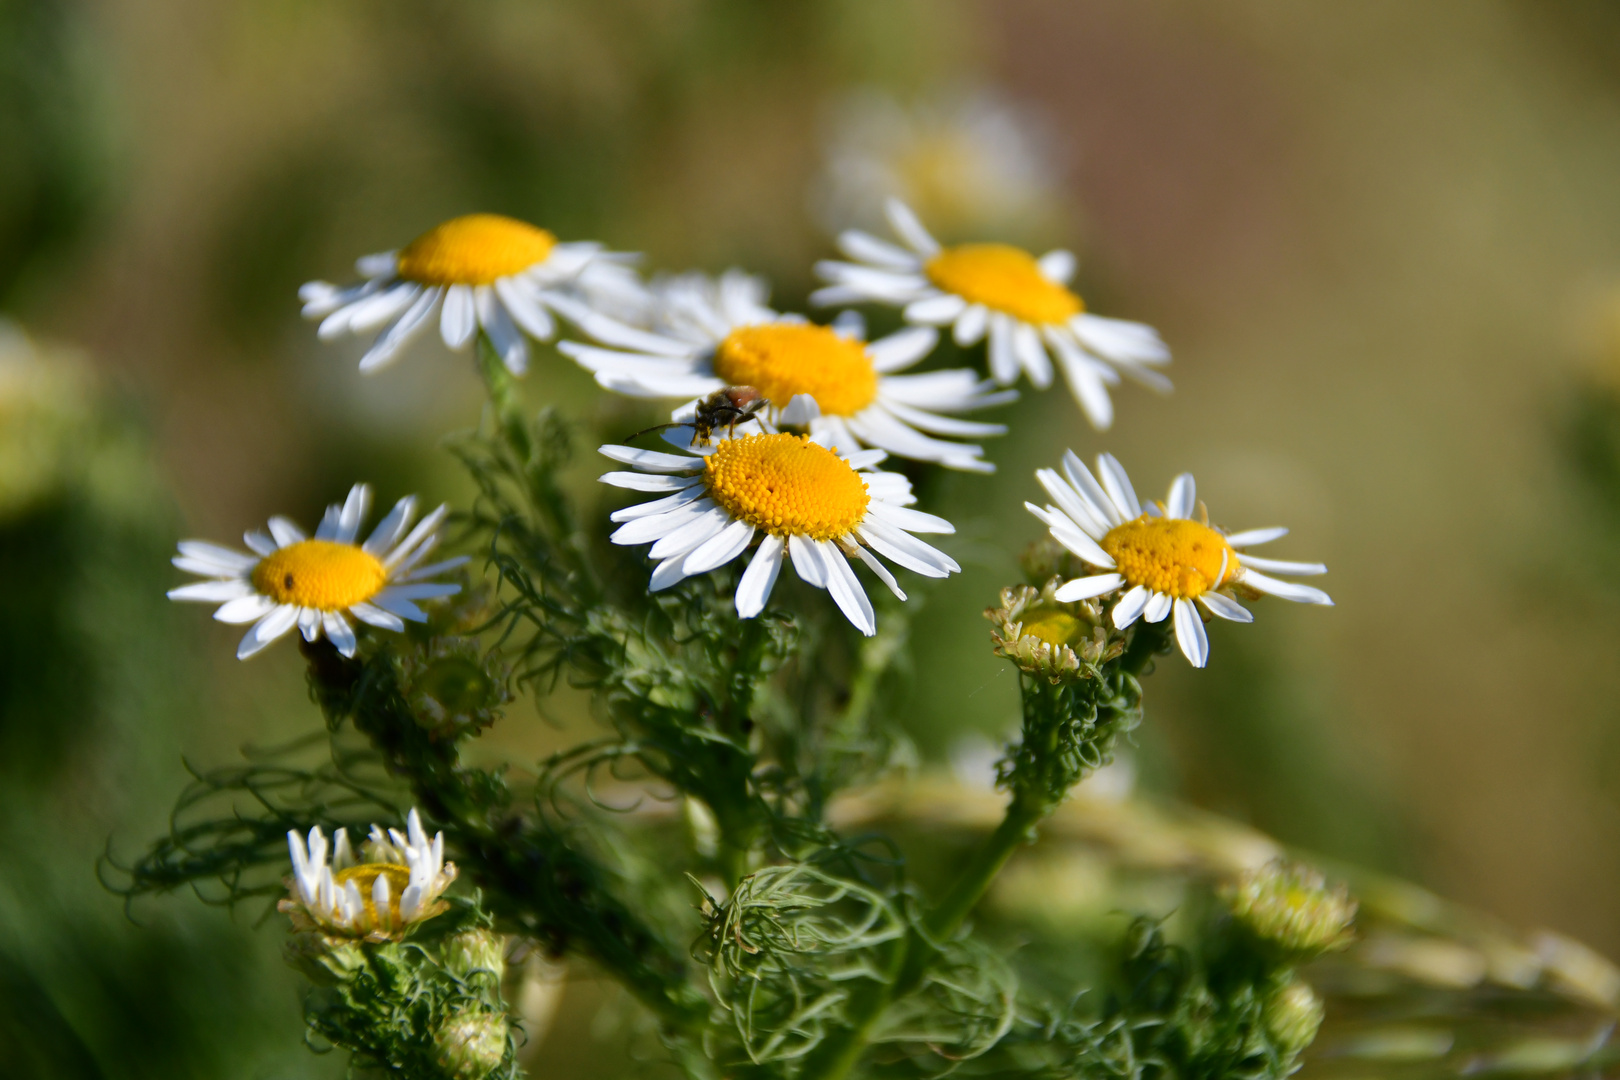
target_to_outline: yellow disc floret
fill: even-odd
[[[1085,629],[1085,625],[1080,620],[1061,611],[1049,611],[1036,614],[1022,625],[1022,635],[1032,636],[1053,646],[1062,646],[1075,644]]]
[[[826,541],[847,535],[863,520],[870,498],[866,485],[855,470],[833,452],[801,436],[782,433],[722,440],[705,462],[704,479],[711,497],[733,517],[778,536],[796,535]]]
[[[358,546],[310,538],[284,547],[260,561],[251,574],[252,583],[259,592],[278,603],[329,611],[342,610],[371,599],[387,582],[387,572],[381,561]]]
[[[863,343],[843,336],[828,327],[808,324],[778,323],[743,327],[730,332],[717,348],[713,363],[717,375],[733,386],[753,386],[776,407],[784,407],[798,394],[810,394],[825,415],[852,416],[869,406],[876,397],[877,376]]]
[[[448,220],[418,237],[397,254],[397,272],[401,278],[426,285],[487,285],[544,261],[557,243],[554,234],[518,220],[494,214],[474,214]]]
[[[1236,572],[1239,565],[1235,554],[1221,534],[1208,526],[1192,520],[1156,518],[1144,515],[1111,529],[1100,541],[1100,545],[1116,562],[1118,571],[1130,586],[1140,586],[1181,599],[1192,599],[1220,586]]]
[[[948,247],[927,261],[924,271],[929,280],[942,290],[1032,324],[1055,324],[1064,322],[1083,311],[1082,300],[1068,288],[1043,274],[1034,258],[1021,249],[1006,244],[982,243]]]
[[[353,881],[359,891],[364,909],[369,917],[371,926],[399,926],[402,922],[400,898],[410,883],[410,872],[407,867],[393,863],[366,863],[335,871],[332,876],[337,889],[343,889],[348,882]],[[373,893],[376,878],[387,876],[389,884],[389,911],[387,920],[379,920]]]

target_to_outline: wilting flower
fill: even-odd
[[[875,613],[847,558],[858,558],[903,601],[905,594],[875,553],[925,576],[941,578],[960,569],[950,557],[914,537],[913,533],[954,533],[954,527],[944,519],[908,508],[914,501],[908,479],[896,473],[870,471],[886,455],[879,449],[841,456],[816,439],[780,432],[723,438],[709,446],[691,445],[687,456],[614,445],[603,446],[600,452],[637,470],[606,473],[602,482],[637,491],[663,493],[663,497],[614,512],[612,520],[623,523],[610,539],[624,545],[651,543],[650,557],[658,561],[649,585],[653,592],[725,565],[745,552],[759,533],[764,534],[738,585],[734,601],[740,618],[754,618],[766,604],[786,556],[802,581],[827,590],[850,621],[867,636],[876,633]]]
[[[911,328],[870,343],[863,341],[859,319],[824,327],[766,307],[763,281],[734,270],[715,281],[701,275],[686,275],[659,285],[659,333],[597,327],[605,341],[624,345],[628,351],[567,342],[559,348],[592,372],[604,388],[639,397],[702,397],[730,387],[750,387],[766,400],[760,417],[770,425],[808,426],[809,432],[845,454],[870,446],[904,457],[971,471],[993,471],[979,446],[943,440],[936,435],[974,437],[1004,434],[1004,425],[966,421],[947,415],[1002,404],[1017,396],[965,369],[898,375],[930,354],[938,339],[932,328]]]
[[[1004,386],[1016,381],[1021,369],[1038,389],[1051,385],[1054,359],[1063,372],[1078,403],[1098,430],[1110,427],[1114,412],[1107,387],[1118,384],[1120,372],[1156,389],[1168,390],[1170,381],[1154,368],[1169,362],[1170,353],[1151,326],[1088,314],[1080,297],[1067,286],[1077,264],[1073,254],[1057,249],[1037,258],[1022,249],[998,242],[940,246],[905,204],[893,199],[886,204],[889,222],[904,248],[855,229],[839,237],[839,248],[856,262],[822,261],[816,271],[831,284],[812,295],[813,303],[828,305],[870,302],[901,306],[908,321],[924,325],[951,325],[958,345],[969,346],[989,336],[988,356],[991,375]]]
[[[1295,601],[1332,606],[1331,598],[1319,589],[1270,577],[1265,571],[1298,575],[1325,574],[1325,565],[1258,558],[1242,550],[1286,535],[1287,528],[1258,529],[1228,535],[1210,526],[1205,506],[1197,502],[1192,474],[1176,476],[1165,502],[1142,508],[1121,465],[1107,453],[1098,457],[1096,478],[1071,450],[1063,458],[1063,476],[1050,469],[1037,470],[1037,478],[1056,504],[1042,508],[1026,502],[1026,507],[1049,526],[1052,536],[1086,563],[1105,572],[1073,579],[1056,590],[1056,599],[1065,602],[1099,598],[1124,589],[1110,616],[1116,628],[1124,629],[1141,617],[1154,624],[1173,614],[1177,642],[1193,666],[1204,667],[1208,657],[1208,639],[1196,604],[1211,614],[1237,622],[1251,622],[1254,616],[1232,596],[1268,594]]]
[[[551,232],[499,214],[472,214],[443,222],[400,249],[362,257],[355,265],[365,282],[342,287],[322,281],[307,282],[300,290],[305,318],[320,319],[319,336],[327,340],[348,333],[380,332],[360,362],[362,372],[379,368],[395,358],[401,348],[438,317],[442,340],[453,350],[465,349],[481,327],[508,369],[518,375],[527,369],[528,349],[524,333],[546,342],[556,334],[554,313],[588,325],[596,318],[592,305],[615,309],[640,307],[643,288],[624,255],[606,252],[595,242],[560,242]]]
[[[306,839],[296,831],[288,831],[288,843],[294,871],[289,883],[289,897],[278,904],[279,909],[289,914],[298,930],[316,930],[330,935],[379,941],[398,938],[416,924],[440,914],[449,906],[439,898],[457,876],[454,864],[444,862],[442,831],[429,840],[423,829],[415,808],[408,813],[406,832],[373,826],[358,858],[343,827],[335,831],[328,861],[328,841],[319,826],[312,827]]]
[[[383,629],[403,631],[405,620],[426,621],[416,601],[459,593],[459,584],[425,580],[466,563],[465,555],[424,566],[421,561],[435,549],[448,507],[441,506],[408,531],[417,504],[414,495],[401,499],[362,545],[355,543],[372,498],[368,485],[354,485],[344,503],[330,505],[313,539],[283,516],[270,519],[267,532],[250,531],[243,537],[252,554],[200,540],[180,541],[173,566],[212,579],[175,588],[166,595],[175,601],[222,602],[214,617],[223,623],[254,623],[239,645],[238,658],[246,659],[297,626],[309,642],[324,634],[344,656],[353,656],[358,641],[346,614]]]

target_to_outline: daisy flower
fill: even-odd
[[[1067,286],[1077,263],[1072,253],[1057,249],[1037,258],[1019,248],[995,242],[940,246],[906,205],[891,198],[885,206],[889,223],[905,248],[854,229],[840,235],[839,248],[857,262],[821,261],[815,269],[830,285],[811,295],[814,304],[880,303],[903,306],[907,321],[928,326],[952,325],[955,342],[965,347],[989,337],[988,356],[991,374],[1002,386],[1016,382],[1021,369],[1038,389],[1051,385],[1054,361],[1061,368],[1073,394],[1095,428],[1106,431],[1114,416],[1108,387],[1118,384],[1120,372],[1155,389],[1168,390],[1171,383],[1155,367],[1169,362],[1170,352],[1149,325],[1088,314],[1080,297]]]
[[[330,850],[320,826],[311,828],[306,839],[295,830],[287,834],[294,875],[288,880],[289,896],[277,906],[291,916],[297,929],[313,929],[336,935],[378,941],[401,938],[412,926],[448,909],[440,896],[458,875],[454,864],[443,861],[443,832],[428,839],[415,808],[409,811],[405,834],[391,827],[386,833],[374,824],[358,858],[343,827],[336,830]]]
[[[523,333],[546,342],[557,332],[553,312],[586,324],[594,320],[593,304],[615,310],[639,310],[644,288],[623,254],[605,252],[596,242],[559,242],[552,232],[496,214],[472,214],[445,221],[401,249],[362,257],[355,265],[364,282],[342,287],[322,281],[307,282],[299,291],[305,318],[322,320],[317,334],[325,341],[345,334],[381,330],[359,364],[361,371],[376,370],[396,358],[401,348],[438,317],[441,339],[453,350],[463,350],[482,328],[509,371],[522,375],[528,366],[528,347]]]
[[[1110,455],[1099,455],[1095,477],[1071,450],[1063,456],[1063,475],[1052,469],[1038,470],[1036,476],[1056,505],[1026,507],[1049,526],[1052,537],[1088,564],[1106,572],[1070,580],[1054,592],[1059,603],[1093,599],[1124,589],[1109,617],[1122,630],[1140,618],[1156,623],[1173,614],[1177,643],[1193,666],[1204,667],[1208,657],[1208,639],[1196,604],[1212,615],[1238,622],[1252,622],[1253,615],[1233,598],[1233,593],[1251,598],[1267,594],[1294,601],[1331,606],[1331,598],[1319,589],[1274,578],[1268,574],[1315,575],[1327,572],[1324,564],[1273,560],[1247,554],[1245,549],[1286,536],[1287,528],[1273,527],[1228,534],[1211,527],[1203,504],[1196,501],[1194,478],[1185,472],[1173,480],[1166,501],[1143,509],[1122,466]]]
[[[764,534],[738,585],[734,602],[740,618],[753,618],[764,608],[786,557],[801,581],[827,590],[851,623],[869,637],[877,630],[872,606],[847,557],[859,558],[902,601],[906,595],[875,553],[924,576],[942,578],[961,568],[949,557],[911,534],[955,532],[946,520],[908,508],[914,501],[908,480],[899,474],[869,470],[886,455],[879,449],[843,456],[811,437],[784,433],[751,433],[718,440],[711,446],[689,445],[689,454],[670,454],[617,445],[602,446],[600,453],[635,470],[605,473],[600,480],[621,488],[658,494],[662,497],[619,510],[610,519],[623,523],[610,539],[620,545],[652,544],[649,555],[659,563],[651,575],[651,591],[670,587],[685,578],[715,570],[746,552],[758,533]]]
[[[271,517],[267,532],[249,531],[243,537],[252,554],[200,540],[180,541],[173,566],[209,579],[170,590],[167,597],[176,601],[223,602],[213,617],[231,624],[254,623],[238,647],[237,658],[246,659],[297,626],[309,642],[324,634],[343,656],[353,656],[358,641],[346,614],[374,626],[396,631],[404,630],[404,620],[426,621],[416,601],[459,593],[459,584],[424,580],[468,562],[466,555],[424,566],[420,563],[439,543],[438,529],[448,513],[448,506],[439,507],[406,533],[415,512],[415,496],[400,499],[363,544],[356,542],[372,498],[368,485],[354,485],[343,505],[330,505],[313,539],[285,517]]]
[[[948,441],[934,436],[972,437],[1004,434],[1005,425],[966,421],[946,414],[1002,404],[1015,397],[967,369],[897,375],[924,358],[938,342],[933,328],[910,328],[868,344],[858,316],[825,327],[766,307],[763,281],[735,270],[714,281],[702,275],[687,275],[658,285],[661,311],[656,334],[599,325],[603,340],[627,346],[629,351],[565,342],[559,348],[595,374],[600,386],[639,397],[703,397],[726,387],[753,387],[769,403],[761,415],[768,425],[805,425],[812,436],[849,455],[868,447],[968,471],[993,472],[979,445]],[[677,410],[675,420],[690,420],[690,411]]]

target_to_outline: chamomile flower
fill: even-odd
[[[402,347],[437,318],[442,339],[452,351],[466,348],[481,326],[509,371],[522,375],[528,366],[528,347],[523,333],[545,342],[556,334],[554,313],[584,324],[594,320],[596,306],[617,310],[640,310],[643,287],[624,255],[606,252],[595,242],[560,242],[551,232],[508,217],[483,213],[463,216],[441,223],[399,250],[364,256],[355,263],[364,283],[342,287],[314,280],[299,289],[305,318],[322,320],[317,334],[324,340],[345,334],[381,330],[359,364],[361,371],[375,370],[395,359]]]
[[[1016,396],[967,369],[897,375],[924,358],[938,342],[933,328],[910,328],[868,344],[857,316],[826,327],[766,307],[763,281],[733,270],[716,281],[690,274],[661,284],[657,291],[662,301],[658,333],[599,326],[599,339],[626,346],[617,350],[565,341],[559,348],[595,374],[605,389],[640,397],[703,397],[726,387],[752,387],[769,402],[761,415],[768,425],[808,426],[810,434],[848,455],[869,447],[966,471],[993,472],[979,445],[948,441],[934,436],[974,437],[1004,434],[1005,425],[968,421],[946,415],[1004,403]],[[690,419],[690,411],[676,411],[675,420]]]
[[[905,476],[870,469],[886,456],[880,449],[842,456],[812,437],[783,433],[761,433],[753,432],[721,439],[709,446],[689,445],[689,454],[669,454],[616,445],[602,446],[600,453],[635,469],[604,474],[604,483],[663,496],[616,512],[610,518],[623,524],[610,537],[618,545],[652,544],[649,555],[658,562],[649,582],[652,592],[667,588],[688,577],[712,571],[743,555],[758,534],[764,534],[740,579],[734,600],[739,617],[752,619],[765,607],[786,557],[802,581],[828,592],[851,623],[869,637],[877,631],[873,606],[848,560],[857,557],[903,601],[905,594],[877,554],[924,576],[942,578],[961,569],[951,558],[911,534],[953,532],[955,528],[944,519],[908,508],[915,501]]]
[[[172,600],[221,603],[214,617],[223,623],[253,624],[238,648],[237,657],[245,660],[297,626],[308,642],[324,634],[343,656],[353,656],[358,640],[346,615],[380,628],[402,631],[405,620],[426,621],[416,601],[459,593],[460,585],[426,580],[469,561],[464,555],[425,566],[421,562],[439,544],[438,530],[449,510],[442,505],[406,533],[415,514],[415,496],[400,499],[363,544],[355,542],[372,499],[368,485],[354,485],[344,503],[330,505],[313,539],[285,517],[270,518],[268,532],[250,531],[243,537],[252,554],[204,541],[180,541],[173,566],[209,579],[168,591]]]
[[[297,929],[376,941],[398,939],[415,924],[430,919],[448,908],[439,897],[458,876],[454,863],[445,863],[442,831],[429,840],[416,810],[408,814],[405,834],[391,827],[386,833],[374,824],[357,857],[345,829],[337,828],[330,847],[319,825],[310,829],[307,838],[292,830],[287,835],[294,874],[288,881],[289,895],[277,907],[291,916]]]
[[[967,347],[987,337],[990,372],[1002,386],[1014,383],[1022,370],[1036,387],[1044,389],[1052,382],[1054,361],[1061,368],[1073,394],[1095,428],[1106,431],[1114,419],[1109,387],[1119,384],[1121,373],[1158,390],[1169,390],[1169,380],[1154,368],[1169,362],[1170,354],[1155,330],[1147,325],[1089,314],[1080,297],[1067,286],[1077,264],[1072,253],[1057,249],[1038,258],[1019,248],[995,242],[940,246],[906,205],[892,198],[886,205],[888,220],[905,248],[854,229],[840,235],[839,248],[857,262],[822,261],[816,271],[831,284],[812,295],[812,303],[827,305],[870,302],[902,306],[908,322],[929,326],[951,325],[956,343]]]
[[[1331,598],[1319,589],[1270,577],[1270,573],[1313,576],[1327,572],[1323,564],[1266,559],[1248,554],[1245,549],[1280,538],[1289,531],[1281,526],[1227,534],[1209,526],[1204,504],[1197,502],[1193,476],[1184,473],[1173,479],[1166,502],[1142,508],[1123,468],[1110,454],[1099,455],[1095,476],[1071,450],[1063,456],[1063,475],[1052,469],[1038,470],[1036,476],[1056,505],[1026,507],[1050,527],[1051,536],[1089,565],[1105,572],[1074,579],[1057,588],[1053,598],[1062,603],[1097,598],[1124,590],[1109,615],[1116,628],[1124,629],[1140,618],[1157,623],[1172,615],[1178,644],[1194,667],[1206,666],[1209,645],[1198,605],[1212,615],[1238,622],[1252,622],[1253,615],[1232,597],[1267,594],[1294,601],[1331,606]]]

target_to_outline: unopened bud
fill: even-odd
[[[441,951],[444,967],[458,978],[465,980],[477,973],[491,974],[498,983],[503,977],[505,969],[503,943],[497,935],[482,929],[473,929],[456,933],[446,938],[441,947]]]
[[[284,945],[283,958],[290,965],[317,983],[326,985],[347,981],[366,965],[366,957],[361,945],[350,939],[329,936],[317,931],[304,931],[293,934]]]
[[[1322,1024],[1324,1013],[1323,1003],[1308,985],[1299,981],[1293,981],[1276,991],[1267,1001],[1264,1008],[1264,1021],[1267,1033],[1278,1050],[1290,1057],[1297,1055],[1310,1045]]]
[[[438,1065],[443,1075],[451,1080],[482,1080],[505,1060],[508,1042],[508,1021],[504,1014],[489,1012],[463,1012],[452,1015],[441,1024],[434,1039]]]
[[[1321,874],[1308,867],[1278,861],[1247,873],[1223,893],[1236,919],[1256,937],[1290,961],[1300,961],[1347,946],[1352,939],[1352,924],[1358,905],[1343,886],[1328,888]]]

